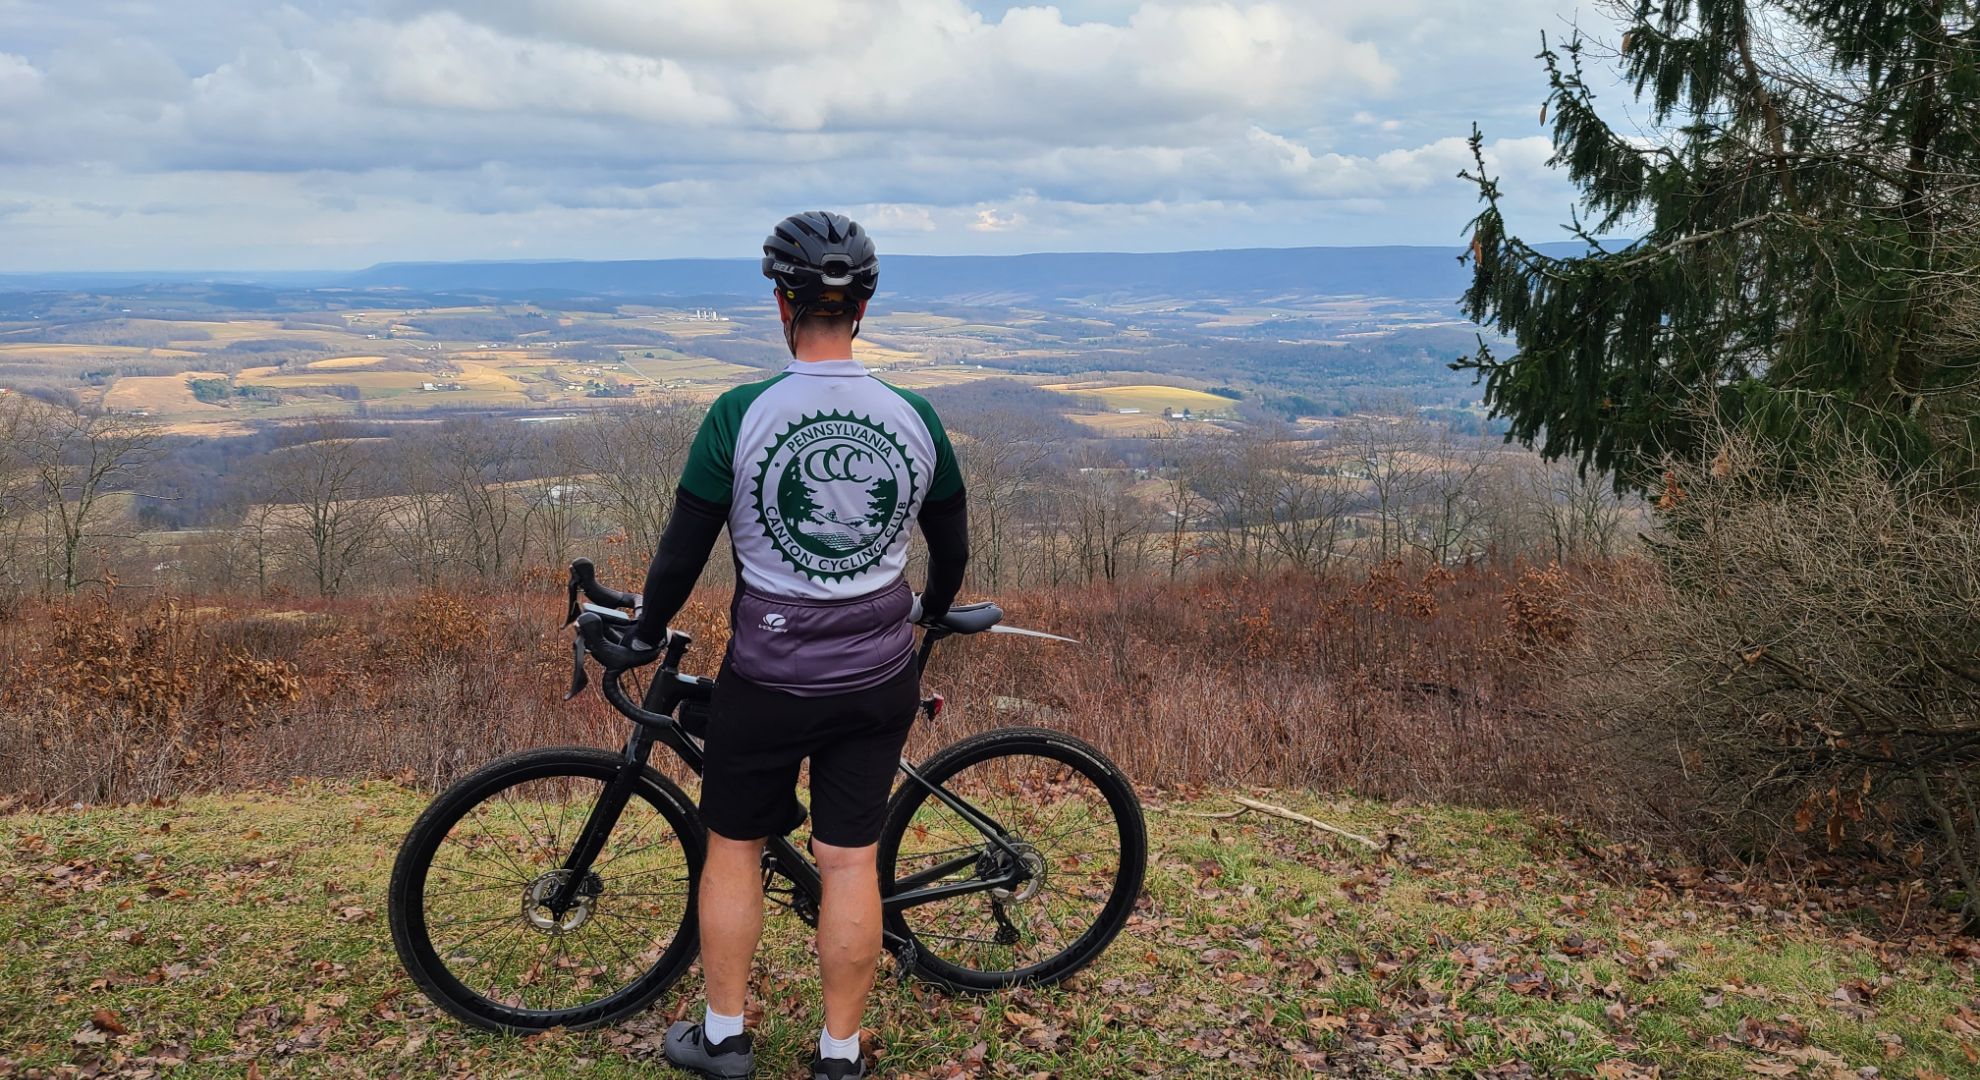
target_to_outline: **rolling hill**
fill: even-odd
[[[1373,295],[1406,299],[1455,298],[1463,291],[1469,274],[1457,261],[1459,248],[1388,246],[1243,249],[1160,253],[1049,253],[1006,256],[883,255],[883,288],[894,297],[985,304],[1203,296],[1249,299],[1289,295]],[[764,290],[755,259],[664,259],[660,260],[431,263],[386,263],[347,276],[336,283],[347,288],[508,294],[587,293],[614,296],[757,296]],[[1552,245],[1564,255],[1577,245]]]

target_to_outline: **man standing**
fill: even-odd
[[[809,212],[788,217],[764,242],[763,273],[773,281],[792,364],[769,380],[732,388],[713,403],[689,454],[673,511],[650,568],[633,648],[659,641],[692,590],[721,528],[727,525],[737,568],[731,641],[718,677],[706,742],[700,813],[709,835],[698,900],[707,1003],[702,1023],[676,1022],[664,1043],[669,1062],[708,1077],[744,1077],[754,1073],[753,1037],[742,1028],[749,974],[763,919],[761,858],[766,838],[795,829],[806,813],[794,794],[799,763],[809,757],[813,849],[823,880],[817,939],[826,1012],[812,1075],[822,1080],[864,1076],[858,1032],[883,942],[876,848],[889,789],[920,698],[911,620],[945,614],[960,587],[967,556],[966,495],[947,435],[926,400],[878,380],[852,357],[852,343],[879,277],[873,241],[857,224],[837,213]],[[919,609],[904,577],[911,521],[921,525],[931,558]]]

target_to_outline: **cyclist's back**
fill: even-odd
[[[920,700],[911,626],[916,604],[904,576],[911,521],[922,527],[931,554],[921,616],[939,618],[954,600],[967,558],[966,495],[947,435],[925,400],[876,379],[852,355],[852,342],[879,277],[872,240],[842,215],[813,211],[784,220],[765,241],[763,271],[772,281],[793,362],[777,377],[729,390],[713,404],[689,453],[670,520],[647,578],[644,607],[631,647],[665,640],[665,626],[686,600],[721,529],[728,528],[737,568],[729,648],[716,682],[704,751],[700,813],[708,841],[699,894],[702,961],[709,999],[703,1023],[677,1022],[665,1041],[668,1060],[706,1076],[747,1076],[754,1070],[753,1046],[742,1020],[751,962],[762,927],[762,841],[796,828],[806,815],[794,792],[800,764],[809,760],[812,848],[823,881],[818,940],[826,1016],[813,1073],[828,1080],[860,1075],[858,1029],[880,952],[880,902],[875,852],[893,776]]]
[[[680,487],[711,504],[723,504],[738,571],[728,659],[730,670],[756,684],[803,697],[871,689],[898,674],[912,661],[911,593],[905,578],[909,525],[926,508],[939,518],[962,496],[962,484],[946,433],[925,399],[876,379],[856,359],[793,360],[782,375],[730,390],[715,402],[690,454]]]

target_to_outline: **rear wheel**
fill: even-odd
[[[403,965],[428,997],[464,1022],[500,1032],[531,1032],[559,1026],[582,1028],[612,1022],[646,1007],[686,971],[697,947],[694,895],[704,849],[703,830],[684,793],[648,767],[578,890],[576,903],[559,915],[546,905],[568,873],[562,868],[592,808],[624,763],[622,756],[591,748],[538,749],[498,759],[444,791],[418,820],[400,847],[387,900],[394,942]]]
[[[1126,924],[1138,896],[1145,871],[1146,835],[1141,808],[1127,779],[1098,750],[1071,736],[1044,729],[1003,729],[972,737],[938,752],[918,769],[929,782],[941,786],[1004,828],[1016,854],[1002,850],[988,836],[912,778],[895,792],[880,843],[880,874],[891,896],[918,885],[1003,879],[1021,861],[1027,878],[1013,887],[982,890],[888,912],[888,929],[915,942],[918,973],[962,989],[988,991],[1019,984],[1049,984],[1063,979],[1095,960]]]

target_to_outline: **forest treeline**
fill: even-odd
[[[425,424],[307,421],[249,438],[195,442],[171,439],[139,420],[15,395],[0,405],[0,589],[15,596],[61,594],[106,584],[202,593],[333,595],[401,586],[498,585],[611,545],[650,553],[665,524],[682,464],[705,406],[669,400],[608,408],[543,423],[475,415]],[[1607,482],[1450,429],[1404,410],[1366,412],[1325,425],[1173,423],[1158,437],[1094,438],[1025,395],[977,392],[957,397],[950,418],[972,502],[972,588],[982,592],[1073,583],[1300,570],[1314,573],[1408,557],[1439,564],[1596,559],[1617,553],[1632,535],[1633,509]]]

